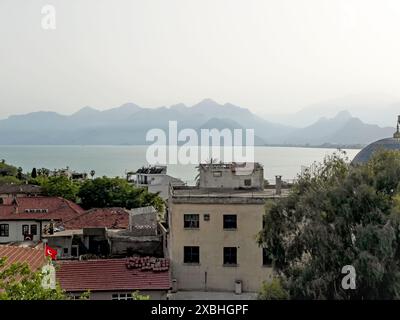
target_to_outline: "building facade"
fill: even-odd
[[[221,171],[221,164],[207,169],[207,184],[199,184],[210,188],[194,187],[177,187],[171,188],[168,213],[169,231],[168,246],[172,265],[173,277],[177,282],[178,290],[196,290],[250,292],[257,292],[264,280],[271,279],[273,272],[268,250],[260,247],[257,243],[257,236],[263,227],[263,218],[265,211],[265,200],[284,196],[285,192],[278,194],[275,189],[263,189],[260,174],[263,178],[262,167],[258,164],[247,175],[243,175],[237,180],[233,177],[227,177],[228,173],[214,175],[213,171]],[[237,181],[243,181],[247,179],[254,181],[255,188],[241,188]],[[200,181],[206,181],[200,170]],[[229,167],[230,174],[235,175],[234,171]],[[214,186],[223,184],[223,189]],[[212,176],[212,184],[208,178]]]
[[[0,206],[0,243],[4,244],[9,243],[29,241],[37,242],[41,240],[43,234],[51,234],[55,230],[54,226],[65,220],[70,220],[82,214],[85,211],[77,205],[65,199],[57,197],[21,197],[18,196],[2,198],[3,202]]]

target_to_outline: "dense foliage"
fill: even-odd
[[[118,178],[110,178],[104,177],[85,181],[80,188],[78,196],[81,200],[81,204],[84,208],[88,209],[96,207],[121,207],[129,209],[146,206],[153,206],[161,212],[163,209],[163,200],[156,194],[152,194],[143,188],[137,188],[128,183],[126,180]]]
[[[34,169],[28,174],[23,174],[22,168],[17,168],[6,163],[5,160],[0,160],[0,184],[15,184],[28,183],[41,186],[43,195],[61,197],[80,204],[84,209],[112,207],[121,207],[129,209],[146,206],[154,206],[159,212],[163,212],[164,204],[163,200],[156,194],[149,193],[146,188],[138,188],[129,183],[125,179],[104,177],[94,179],[95,171],[91,169],[90,173],[91,179],[80,181],[75,181],[63,175],[52,176],[50,170],[45,168]]]
[[[64,300],[69,298],[58,285],[55,289],[46,288],[43,286],[46,275],[42,272],[33,272],[26,263],[16,263],[6,267],[5,265],[6,259],[0,259],[0,300]]]
[[[22,168],[18,168],[13,166],[6,163],[4,159],[0,161],[0,184],[9,184],[11,183],[16,184],[20,184],[24,178],[22,172]]]
[[[43,194],[50,196],[57,196],[62,197],[71,201],[77,201],[77,196],[80,189],[80,184],[64,176],[58,176],[60,177],[37,178],[37,180],[41,186]]]
[[[266,281],[264,282],[258,295],[258,299],[261,300],[287,300],[289,297],[287,292],[283,287],[280,278],[274,278],[273,280],[268,282]]]
[[[367,165],[352,166],[348,164],[343,154],[336,154],[327,158],[314,172],[308,171],[301,176],[288,197],[272,203],[268,203],[265,218],[265,226],[260,235],[259,243],[268,248],[273,258],[275,269],[291,299],[397,299],[400,294],[400,270],[399,266],[400,230],[400,153],[396,151],[377,152]],[[356,288],[344,290],[342,286],[342,280],[345,275],[340,272],[345,265],[354,266],[356,273]]]

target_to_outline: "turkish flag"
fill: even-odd
[[[57,250],[56,250],[52,248],[47,245],[45,247],[45,254],[46,256],[50,256],[52,260],[56,260],[57,254]]]

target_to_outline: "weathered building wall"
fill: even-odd
[[[256,242],[256,237],[263,227],[264,202],[254,204],[248,203],[237,204],[211,203],[209,199],[207,203],[175,203],[170,201],[169,228],[169,249],[173,274],[173,278],[177,279],[179,290],[204,290],[235,291],[235,280],[241,280],[243,284],[243,291],[257,292],[264,280],[268,280],[272,275],[272,268],[263,266],[262,250]],[[184,246],[200,246],[200,263],[192,265],[184,263]],[[223,247],[237,247],[237,266],[223,266]],[[200,214],[200,225],[198,229],[184,229],[184,214]],[[223,230],[223,214],[232,214],[237,215],[237,229],[231,230]],[[205,213],[210,215],[209,221],[204,220]]]
[[[24,236],[22,232],[22,226],[24,225],[28,225],[30,230],[32,225],[36,225],[37,235],[33,235],[33,241],[39,241],[41,236],[40,222],[29,220],[1,220],[0,224],[8,224],[9,226],[9,236],[7,237],[0,237],[0,243],[19,242],[23,242],[24,240]]]

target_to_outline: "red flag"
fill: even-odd
[[[50,256],[52,260],[56,260],[57,254],[57,250],[56,250],[52,248],[47,245],[45,247],[45,254],[46,256]]]

